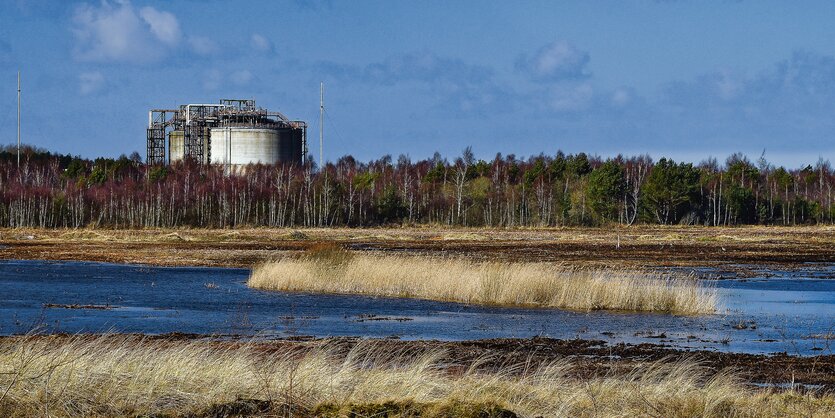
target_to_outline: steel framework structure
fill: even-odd
[[[152,110],[149,116],[149,125],[147,129],[147,163],[151,165],[165,164],[166,160],[165,131],[166,110]]]
[[[211,163],[211,152],[210,129],[216,127],[234,127],[241,126],[300,130],[302,134],[302,163],[307,151],[307,125],[305,121],[291,120],[279,112],[273,112],[257,107],[254,100],[246,99],[221,99],[218,104],[193,104],[181,105],[176,109],[153,109],[149,111],[149,122],[147,130],[147,164],[164,164],[171,158],[166,156],[166,132],[175,131],[182,131],[184,157],[202,163]]]

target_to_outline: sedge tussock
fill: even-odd
[[[287,258],[262,264],[254,268],[247,283],[250,287],[267,290],[312,292],[426,299],[474,304],[547,307],[577,310],[615,310],[668,313],[686,315],[712,314],[717,311],[716,289],[702,286],[693,276],[668,274],[650,271],[606,268],[580,268],[551,263],[513,263],[472,261],[458,258],[414,257],[395,255],[362,255],[334,250],[320,250],[313,256]]]
[[[724,416],[759,417],[795,415],[823,417],[835,413],[835,399],[830,395],[816,395],[747,388],[728,373],[711,374],[694,361],[661,361],[642,365],[627,376],[571,377],[572,362],[564,359],[534,368],[516,364],[494,369],[475,367],[452,370],[439,352],[391,352],[371,343],[357,344],[346,353],[326,344],[306,350],[265,351],[248,344],[225,345],[204,341],[162,341],[133,336],[89,336],[49,338],[20,337],[4,340],[0,348],[0,417],[57,416],[212,416],[211,409],[248,400],[271,410],[258,410],[265,416],[356,416],[357,411],[408,409],[415,413],[403,416],[510,416],[572,416],[585,417],[628,416],[703,417]]]

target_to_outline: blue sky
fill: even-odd
[[[326,83],[326,159],[350,153],[364,161],[388,154],[425,158],[437,151],[452,158],[470,145],[478,157],[491,158],[497,152],[525,157],[535,154],[583,151],[604,156],[645,153],[697,162],[712,155],[721,159],[738,150],[756,160],[764,150],[769,161],[793,167],[835,157],[835,2],[709,1],[634,1],[518,2],[496,1],[177,1],[90,1],[0,0],[0,144],[15,142],[16,70],[23,71],[23,141],[63,153],[109,157],[137,150],[144,156],[147,109],[189,102],[214,102],[221,98],[255,98],[258,104],[310,122],[312,132],[318,130],[318,82]],[[318,156],[316,133],[310,132],[311,148]]]

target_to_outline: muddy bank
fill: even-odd
[[[254,264],[308,248],[321,242],[334,241],[358,251],[387,251],[413,254],[454,255],[493,260],[548,261],[605,265],[664,266],[708,266],[742,264],[797,266],[811,262],[822,263],[835,262],[835,227],[750,227],[728,228],[639,226],[626,228],[492,229],[400,228],[360,229],[303,229],[173,230],[36,230],[0,229],[0,259],[29,259],[94,261],[172,266],[250,267]]]
[[[484,356],[497,358],[491,363],[497,366],[507,361],[542,363],[561,357],[569,357],[579,365],[578,375],[584,377],[627,373],[644,363],[661,360],[671,361],[694,359],[716,372],[726,369],[732,369],[750,384],[782,385],[789,383],[819,385],[829,392],[835,391],[835,355],[825,355],[809,357],[801,357],[784,354],[761,355],[707,351],[682,351],[651,344],[623,344],[607,345],[603,341],[587,340],[559,340],[544,338],[527,339],[503,339],[468,341],[451,343],[429,342],[402,342],[406,344],[438,346],[449,350],[453,358],[471,361]]]
[[[772,355],[759,355],[705,351],[682,351],[651,344],[620,344],[610,345],[598,340],[563,340],[544,338],[526,339],[494,339],[454,342],[381,340],[376,343],[389,346],[390,350],[424,350],[443,349],[448,355],[447,361],[464,369],[478,360],[485,369],[496,370],[504,368],[510,364],[528,364],[533,367],[564,358],[570,359],[576,366],[574,372],[577,377],[584,378],[628,374],[649,362],[661,360],[671,362],[693,358],[716,373],[730,368],[748,383],[754,385],[773,385],[781,387],[787,384],[821,385],[820,390],[835,392],[835,355],[825,355],[810,357],[801,357],[784,354]],[[344,339],[335,341],[344,344],[346,351],[360,339]],[[326,339],[294,343],[301,346],[332,341]],[[273,344],[293,344],[284,340]]]

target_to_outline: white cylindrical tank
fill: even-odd
[[[274,129],[235,127],[219,127],[210,129],[211,153],[211,163],[216,164],[230,164],[236,166],[243,166],[251,163],[274,164],[280,161],[280,139],[279,132]]]
[[[169,132],[169,162],[171,163],[183,160],[185,151],[184,142],[184,136],[183,131],[178,130]]]
[[[169,132],[169,163],[173,163],[178,161],[182,161],[185,157],[185,143],[184,132],[181,130],[177,130]],[[208,161],[206,157],[209,144],[209,138],[204,136],[204,159],[200,162],[204,163]]]

